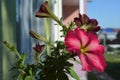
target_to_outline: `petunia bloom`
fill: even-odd
[[[106,66],[106,64],[104,56],[103,57],[104,51],[104,46],[100,45],[99,43],[98,36],[95,34],[90,32],[86,32],[84,29],[76,28],[77,29],[68,31],[67,36],[66,34],[65,41],[66,49],[69,53],[73,55],[77,55],[80,59],[82,64],[82,70],[93,71],[95,69],[100,72],[103,72]]]
[[[96,32],[100,30],[100,26],[98,26],[98,23],[96,19],[89,19],[89,17],[85,14],[81,14],[83,15],[79,14],[79,17],[75,17],[74,20],[75,23],[78,27],[87,31]]]

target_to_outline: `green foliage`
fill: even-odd
[[[67,80],[66,77],[67,79],[66,75],[67,77],[65,70],[63,69],[68,68],[73,65],[67,61],[70,56],[71,55],[60,55],[62,56],[57,57],[59,56],[51,56],[53,57],[49,56],[46,56],[46,60],[41,63],[44,65],[40,66],[40,68],[41,70],[39,74],[41,79],[44,80],[58,80],[56,79],[61,80]],[[60,77],[60,76],[61,73],[61,76],[64,76],[62,77]],[[63,79],[64,78],[66,79]]]
[[[72,67],[71,67],[67,69],[67,71],[74,79],[79,80],[80,80],[79,77],[73,69]]]
[[[27,80],[35,80],[33,76],[28,76],[24,79]]]
[[[51,55],[44,55],[44,61],[40,56],[40,61],[35,63],[31,63],[31,64],[29,63],[25,64],[26,58],[26,54],[24,53],[20,54],[15,47],[10,45],[9,43],[5,41],[4,43],[12,52],[17,53],[15,54],[19,57],[16,60],[16,62],[12,67],[10,70],[13,70],[17,72],[13,75],[13,77],[17,77],[17,80],[69,80],[67,74],[69,74],[77,80],[79,80],[79,78],[76,73],[75,73],[71,67],[74,65],[68,61],[71,57],[72,59],[74,55],[72,55],[68,54],[68,53],[65,49],[64,43],[61,41],[56,41],[56,46],[52,47],[51,50]]]

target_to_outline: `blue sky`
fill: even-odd
[[[91,2],[87,3],[87,14],[90,18],[94,18],[98,20],[99,24],[102,28],[120,28],[120,0],[94,0]]]

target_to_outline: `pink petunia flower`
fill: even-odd
[[[73,55],[77,55],[80,59],[82,64],[82,70],[93,71],[95,69],[100,72],[103,72],[106,66],[106,64],[104,56],[103,57],[104,51],[104,46],[100,45],[99,42],[97,34],[96,34],[89,32],[85,32],[85,30],[77,28],[74,30],[72,30],[68,31],[67,36],[66,34],[65,41],[66,49],[69,53]]]

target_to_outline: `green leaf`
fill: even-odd
[[[32,75],[32,69],[31,67],[29,71],[30,75]]]
[[[18,80],[23,80],[23,76],[20,74],[17,79]]]
[[[24,79],[27,80],[35,80],[33,76],[28,76]]]
[[[17,55],[19,58],[20,60],[21,58],[21,57],[19,53],[16,48],[17,47],[12,46],[11,44],[6,41],[3,41],[4,45]]]
[[[79,77],[73,69],[73,67],[68,68],[66,69],[67,71],[74,79],[79,80],[80,80]]]
[[[68,30],[72,30],[74,27],[75,25],[72,21],[69,25],[69,26]]]
[[[21,55],[23,61],[22,62],[23,66],[26,59],[26,55],[27,54],[23,53]]]

